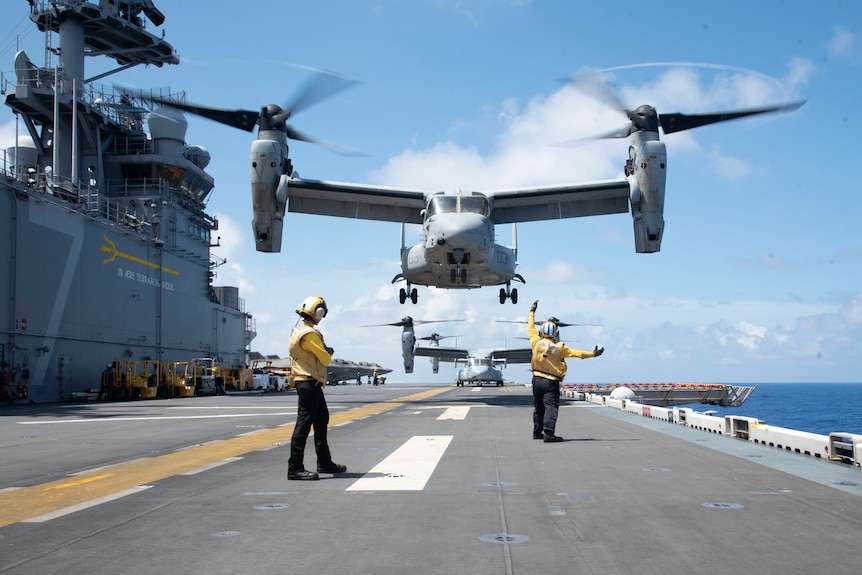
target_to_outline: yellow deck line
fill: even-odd
[[[151,458],[133,460],[107,469],[103,468],[51,482],[0,493],[0,527],[41,516],[139,486],[198,469],[210,464],[289,441],[295,425],[291,424],[218,441]],[[387,411],[402,404],[421,400],[439,394],[450,388],[442,387],[383,402],[371,404],[342,412],[331,414],[330,426],[338,425]]]

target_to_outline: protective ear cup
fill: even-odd
[[[305,315],[318,321],[322,319],[327,315],[328,309],[325,300],[321,297],[317,295],[312,295],[302,301],[295,312],[301,315]]]

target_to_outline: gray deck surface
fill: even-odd
[[[348,466],[348,473],[311,482],[287,481],[285,475],[297,397],[293,393],[114,403],[28,405],[0,408],[0,574],[235,574],[576,573],[854,573],[862,568],[862,470],[693,430],[581,402],[564,402],[557,430],[567,441],[552,445],[531,439],[531,389],[523,387],[445,388],[388,385],[326,388],[333,424],[328,435],[335,460]],[[421,465],[426,446],[446,446],[423,488],[398,490]],[[384,471],[371,471],[409,441],[418,446]],[[398,398],[439,391],[443,392],[408,403]],[[313,444],[309,441],[305,466],[315,468]]]

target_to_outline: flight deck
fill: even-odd
[[[285,573],[643,573],[858,573],[862,558],[862,469],[639,416],[588,402],[563,398],[557,431],[566,441],[555,444],[532,440],[532,396],[528,387],[386,386],[337,386],[325,390],[331,413],[329,440],[335,461],[349,467],[343,475],[321,475],[320,481],[286,481],[290,437],[296,416],[296,395],[291,393],[118,402],[0,406],[0,574]],[[314,470],[316,460],[310,441],[305,466]]]

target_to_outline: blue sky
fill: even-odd
[[[726,123],[662,137],[669,152],[664,241],[659,254],[636,254],[629,214],[518,225],[520,303],[499,305],[496,287],[464,292],[419,288],[419,303],[400,305],[391,279],[398,273],[400,225],[288,214],[281,254],[256,254],[252,240],[248,157],[253,135],[190,116],[187,142],[208,148],[216,187],[207,207],[220,221],[221,247],[214,251],[228,262],[217,270],[217,284],[237,286],[258,326],[253,350],[285,356],[296,305],[308,294],[323,294],[332,310],[321,326],[338,357],[376,362],[394,369],[391,380],[451,382],[455,369],[445,364],[435,377],[426,359],[417,359],[414,375],[402,373],[398,328],[359,326],[398,321],[406,314],[422,320],[465,319],[465,323],[419,326],[416,335],[459,335],[457,345],[474,348],[522,345],[526,327],[494,321],[525,319],[532,301],[539,299],[539,315],[600,326],[565,329],[562,336],[576,348],[606,347],[602,358],[571,362],[567,382],[671,382],[861,381],[862,375],[862,244],[857,206],[862,188],[856,169],[862,92],[862,6],[855,2],[662,2],[647,9],[642,2],[556,2],[537,0],[411,0],[285,2],[155,2],[167,18],[162,28],[183,62],[177,67],[133,69],[102,80],[140,87],[185,90],[189,102],[253,110],[266,103],[285,104],[309,75],[307,67],[331,70],[357,79],[358,85],[292,118],[296,129],[367,154],[348,158],[300,141],[290,147],[294,166],[304,178],[435,189],[490,190],[618,177],[627,156],[627,140],[600,141],[566,149],[552,144],[617,129],[626,123],[622,114],[568,87],[560,79],[579,72],[604,69],[629,108],[648,102],[664,112],[698,113],[808,99],[796,113]],[[0,70],[11,71],[16,37],[34,61],[42,62],[43,38],[28,21],[28,5],[23,0],[6,7],[0,31]],[[1,141],[11,140],[15,124],[11,113],[0,119]],[[527,366],[508,366],[504,373],[511,380],[527,380]],[[88,58],[88,77],[113,66]],[[511,227],[498,227],[498,242],[510,245]]]

